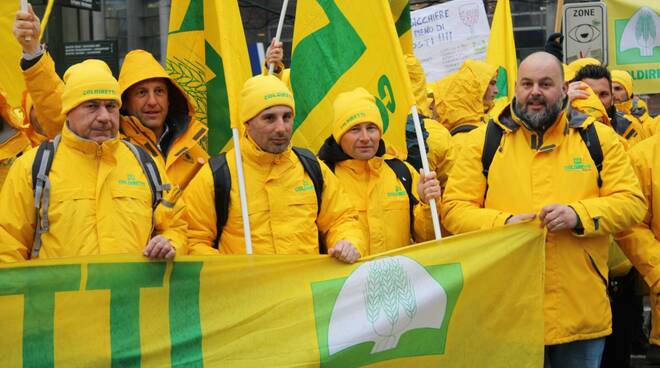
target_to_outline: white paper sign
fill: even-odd
[[[455,0],[411,12],[414,52],[424,68],[428,82],[436,81],[459,69],[465,59],[485,60],[490,30],[483,2],[479,0]]]

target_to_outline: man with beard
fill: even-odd
[[[547,229],[546,245],[544,317],[545,367],[599,367],[605,338],[611,332],[611,315],[606,289],[608,249],[611,234],[619,232],[639,222],[645,215],[646,203],[625,150],[614,131],[583,114],[574,113],[569,116],[565,107],[566,88],[561,63],[549,53],[539,52],[528,56],[520,65],[512,103],[485,126],[472,131],[468,143],[460,152],[450,176],[441,209],[445,226],[454,234],[497,227],[537,218],[541,226]],[[594,146],[600,146],[602,160],[593,157],[585,141]]]
[[[249,218],[254,254],[312,254],[327,253],[343,262],[352,263],[365,253],[366,237],[358,219],[358,215],[336,178],[325,164],[319,162],[311,152],[290,145],[293,126],[295,107],[293,96],[285,84],[276,77],[259,75],[246,81],[239,97],[239,118],[245,128],[240,144],[245,180]],[[192,180],[183,197],[188,207],[186,214],[189,226],[189,239],[190,253],[195,255],[236,254],[245,253],[245,239],[237,177],[237,167],[233,149],[227,153],[213,157]]]
[[[612,90],[612,79],[609,71],[605,66],[589,64],[583,67],[578,70],[569,86],[568,94],[572,106],[581,111],[592,115],[591,111],[605,110],[608,116],[604,116],[599,120],[603,123],[613,128],[620,138],[628,148],[645,139],[647,135],[638,119],[622,111],[618,111],[614,105],[615,101]],[[598,101],[592,97],[595,93],[603,107],[598,106]],[[589,101],[590,96],[594,102]]]

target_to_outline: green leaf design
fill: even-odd
[[[653,20],[653,16],[647,11],[643,11],[640,15],[637,22],[635,29],[635,36],[639,43],[643,45],[647,45],[651,44],[654,39],[655,41],[656,33],[655,24]]]
[[[189,60],[184,60],[176,58],[167,58],[166,69],[167,72],[188,95],[192,99],[195,109],[197,120],[206,124],[207,118],[207,107],[206,100],[207,90],[205,76],[204,66],[198,63],[195,63]]]

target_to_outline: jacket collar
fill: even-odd
[[[101,156],[109,152],[113,153],[119,143],[118,132],[116,137],[112,138],[101,143],[100,144],[95,141],[81,137],[74,133],[69,127],[68,120],[62,130],[62,144],[81,152],[84,154],[94,156]]]
[[[241,143],[241,153],[246,161],[247,160],[257,163],[259,165],[267,165],[278,164],[282,162],[293,162],[291,156],[292,154],[291,143],[284,152],[276,154],[264,151],[257,144],[249,135],[246,130],[240,143]]]
[[[344,161],[350,160],[355,161],[360,161],[358,160],[353,160],[352,157],[345,153],[339,144],[337,143],[331,134],[325,141],[319,151],[318,156],[321,160],[325,162],[331,169],[337,164]],[[379,143],[379,147],[374,158],[381,158],[385,155],[386,151],[386,147],[382,138]]]

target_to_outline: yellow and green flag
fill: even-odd
[[[632,77],[634,82],[633,91],[638,94],[660,93],[660,1],[643,2],[632,0],[606,0],[608,19],[608,35],[609,61],[608,68],[627,71]]]
[[[395,28],[404,54],[413,54],[413,43],[410,8],[409,0],[389,0],[391,11],[395,24]]]
[[[317,151],[332,131],[333,101],[339,93],[362,87],[374,95],[383,119],[385,130],[384,138],[405,157],[405,121],[414,102],[407,71],[388,0],[315,0],[298,2],[294,32],[290,82],[296,101],[293,143]]]
[[[497,98],[508,96],[509,100],[513,99],[515,83],[517,76],[517,61],[511,10],[509,0],[498,0],[492,22],[486,57],[486,62],[490,64],[498,67],[497,85],[499,92]]]
[[[167,71],[188,94],[194,102],[197,119],[209,126],[209,140],[208,153],[215,154],[225,148],[232,138],[231,125],[236,124],[238,111],[238,96],[245,81],[251,77],[250,64],[242,22],[237,1],[221,0],[182,0],[172,2],[169,30],[167,58]]]
[[[0,355],[3,367],[259,367],[291,366],[352,367],[370,365],[388,367],[540,367],[543,363],[544,234],[537,224],[525,223],[483,232],[476,232],[400,249],[364,259],[350,266],[325,256],[254,256],[178,257],[175,262],[149,262],[137,256],[108,256],[28,262],[0,266]]]

